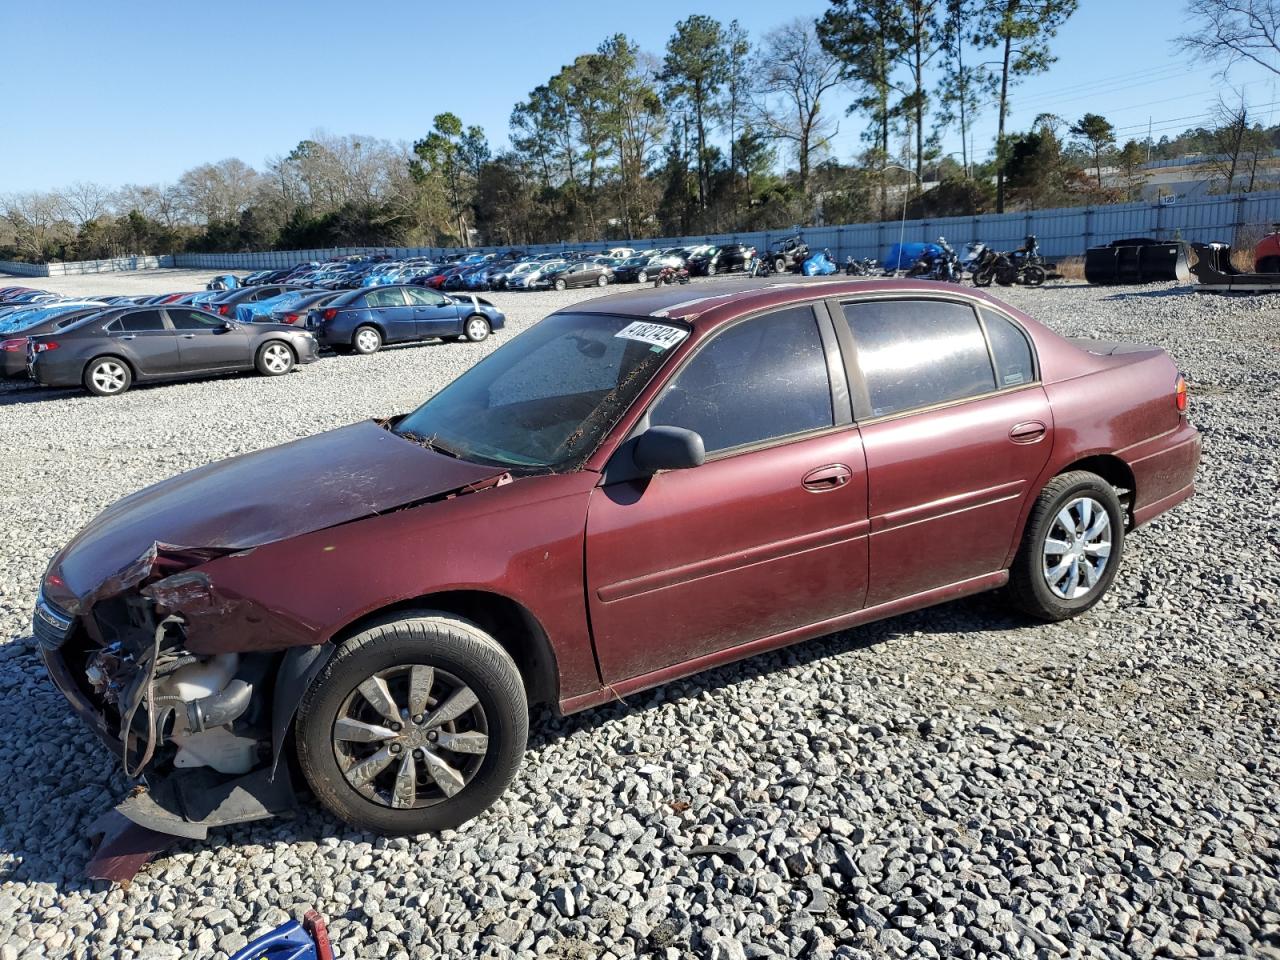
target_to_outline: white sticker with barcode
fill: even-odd
[[[687,331],[676,327],[645,321],[637,321],[631,323],[615,334],[616,337],[633,340],[650,344],[664,351],[680,343],[687,335]]]

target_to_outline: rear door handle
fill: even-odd
[[[194,339],[197,335],[193,333],[188,333],[183,335],[183,339]]]
[[[129,335],[125,335],[120,337],[121,340],[131,341],[136,339],[136,335],[131,334]]]
[[[1013,442],[1027,444],[1036,442],[1043,438],[1047,431],[1046,425],[1040,421],[1027,421],[1015,425],[1010,429],[1009,436]]]
[[[812,492],[824,492],[840,488],[849,482],[852,476],[851,468],[843,464],[832,464],[813,469],[802,478],[802,484],[804,488]]]

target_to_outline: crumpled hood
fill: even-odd
[[[364,421],[280,446],[215,462],[153,485],[123,499],[104,510],[56,556],[49,570],[62,582],[45,581],[50,598],[73,614],[85,611],[99,599],[118,593],[158,572],[169,573],[220,556],[382,513],[503,476],[504,470],[450,458],[392,434],[373,421]]]

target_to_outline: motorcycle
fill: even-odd
[[[975,286],[982,287],[990,286],[993,281],[1002,286],[1010,286],[1017,284],[1033,287],[1042,285],[1047,278],[1047,270],[1039,253],[1036,238],[1029,235],[1021,248],[1016,251],[1001,253],[985,247],[972,267],[972,275]]]
[[[657,288],[663,285],[677,284],[687,284],[691,281],[688,269],[682,266],[678,267],[668,265],[663,267],[653,279],[653,286]]]
[[[907,272],[907,276],[944,282],[960,283],[962,279],[962,270],[959,257],[943,236],[937,241],[938,253],[927,250],[915,261]]]
[[[858,260],[851,256],[847,256],[844,266],[844,275],[849,276],[870,276],[879,272],[879,264],[875,259],[869,257]]]

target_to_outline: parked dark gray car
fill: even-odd
[[[241,324],[189,307],[141,308],[112,309],[88,317],[79,324],[54,333],[29,338],[27,352],[30,377],[43,386],[67,387],[80,385],[97,396],[123,393],[132,383],[184,378],[255,369],[266,377],[288,373],[298,364],[309,363],[318,358],[318,345],[313,333],[283,324]]]

